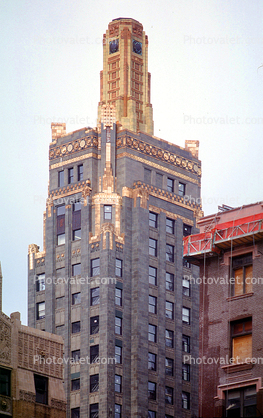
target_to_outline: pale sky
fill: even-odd
[[[51,122],[67,122],[67,133],[85,126],[96,126],[97,108],[99,97],[99,73],[102,68],[102,37],[112,19],[120,17],[131,17],[141,22],[149,39],[149,70],[152,74],[151,85],[155,136],[182,146],[186,140],[200,140],[200,157],[203,169],[202,186],[203,209],[206,215],[217,212],[217,206],[223,203],[234,207],[263,200],[262,193],[263,176],[262,170],[263,143],[262,138],[263,116],[262,108],[263,86],[263,2],[259,0],[195,0],[135,0],[131,2],[96,0],[0,0],[1,63],[0,76],[1,96],[1,193],[0,258],[3,274],[3,311],[7,314],[16,311],[21,311],[23,324],[27,324],[27,254],[28,244],[35,243],[43,248],[42,222],[48,183],[48,148],[51,141]]]

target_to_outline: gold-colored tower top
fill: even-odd
[[[134,19],[126,18],[118,18],[109,23],[108,28],[103,38],[103,70],[100,74],[100,100],[98,110],[98,122],[101,123],[101,114],[102,106],[108,104],[115,106],[116,112],[116,121],[122,125],[122,129],[128,129],[136,132],[141,131],[153,135],[153,119],[152,106],[150,102],[150,84],[151,76],[148,72],[148,38],[143,30],[143,25]]]

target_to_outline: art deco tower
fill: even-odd
[[[140,418],[186,417],[198,413],[198,367],[183,364],[183,352],[190,352],[194,357],[198,357],[198,289],[182,279],[183,274],[197,274],[198,269],[182,262],[182,236],[196,231],[196,221],[202,212],[200,205],[195,203],[200,197],[201,164],[198,158],[198,142],[188,141],[183,148],[153,136],[152,110],[149,97],[150,81],[147,66],[148,43],[141,24],[135,20],[119,18],[112,21],[104,39],[104,68],[101,74],[101,100],[99,104],[99,126],[66,133],[66,124],[52,124],[52,140],[49,153],[49,187],[46,211],[44,215],[44,249],[40,252],[36,244],[29,245],[29,290],[28,305],[29,325],[62,335],[65,342],[65,359],[74,358],[73,364],[66,362],[64,374],[68,405],[67,418],[107,417]],[[84,361],[88,355],[90,362]]]

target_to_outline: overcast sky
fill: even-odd
[[[67,122],[67,133],[85,126],[96,126],[97,108],[99,97],[99,72],[102,68],[102,37],[112,19],[120,17],[131,17],[141,22],[149,39],[149,70],[152,74],[151,85],[155,136],[182,146],[186,140],[200,140],[200,157],[203,169],[202,184],[203,209],[206,215],[217,212],[218,205],[224,203],[234,207],[262,200],[262,167],[263,145],[262,137],[263,117],[262,108],[263,86],[263,0],[238,0],[232,1],[192,0],[136,0],[129,2],[118,0],[112,2],[101,0],[0,0],[1,60],[0,78],[1,94],[1,116],[0,120],[1,150],[1,204],[0,257],[4,279],[3,290],[3,311],[7,314],[19,310],[22,314],[22,323],[27,324],[27,254],[28,244],[35,243],[43,248],[42,222],[48,183],[48,148],[51,141],[50,122]]]

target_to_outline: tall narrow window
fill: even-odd
[[[78,166],[78,181],[82,181],[83,179],[83,166],[82,164]]]
[[[99,414],[99,404],[97,403],[95,404],[90,404],[90,418],[98,418]]]
[[[174,180],[170,178],[167,178],[167,190],[170,192],[174,192]]]
[[[77,293],[72,294],[72,305],[76,305],[81,303],[81,292],[77,292]]]
[[[156,286],[157,284],[157,269],[153,267],[149,266],[149,283]]]
[[[165,403],[168,404],[173,405],[173,388],[171,387],[166,386],[165,389]]]
[[[69,168],[68,171],[68,184],[72,184],[74,180],[74,172],[73,168]]]
[[[94,288],[93,287],[90,291],[91,295],[91,306],[94,306],[99,304],[100,300],[100,288],[98,287]]]
[[[75,321],[77,322],[72,322],[72,334],[79,333],[81,328],[81,324],[80,321]]]
[[[37,303],[37,320],[44,319],[45,317],[45,302],[39,302],[41,303]]]
[[[190,322],[190,309],[185,307],[182,307],[182,320],[184,324],[188,324],[189,326]]]
[[[122,306],[122,289],[116,288],[115,289],[115,304],[118,306]]]
[[[77,264],[72,265],[72,276],[82,275],[81,274],[81,263],[77,263]]]
[[[7,369],[1,368],[0,369],[0,395],[11,397],[11,371]]]
[[[157,313],[157,298],[153,296],[149,295],[149,312],[155,314]]]
[[[58,174],[58,187],[63,187],[64,185],[64,171],[59,171]]]
[[[35,388],[36,394],[36,402],[39,403],[44,404],[48,404],[48,378],[43,376],[38,375],[34,375]]]
[[[184,296],[190,296],[190,281],[184,278],[182,280],[182,292]]]
[[[115,319],[115,334],[120,335],[122,335],[122,318],[116,316]]]
[[[148,399],[151,400],[156,400],[156,383],[154,382],[150,382],[149,380],[148,385]]]
[[[182,351],[188,353],[190,353],[190,337],[185,335],[182,335]]]
[[[121,393],[122,389],[122,376],[116,374],[115,377],[115,392]]]
[[[157,339],[157,327],[155,325],[149,324],[148,331],[148,341],[150,341],[156,343]]]
[[[166,318],[173,319],[174,319],[174,304],[172,302],[166,301],[166,310],[165,314]]]
[[[100,258],[95,258],[97,259],[92,259],[91,262],[91,277],[92,277],[96,276],[100,274]]]
[[[121,277],[122,277],[122,260],[118,259],[116,259],[115,262],[115,272],[116,276]]]
[[[192,227],[190,225],[184,224],[183,225],[183,236],[185,237],[191,235],[191,233]]]
[[[174,246],[172,245],[166,244],[166,261],[172,262],[173,264],[174,260]]]
[[[232,276],[234,279],[234,283],[232,286],[232,296],[238,296],[243,294],[252,292],[252,283],[253,267],[252,254],[247,254],[238,257],[234,257],[232,261],[232,267],[233,269]]]
[[[156,213],[152,212],[149,212],[149,226],[155,228],[157,228],[157,217],[158,217]]]
[[[121,405],[119,404],[115,404],[115,414],[114,418],[121,418]]]
[[[186,185],[183,183],[179,182],[178,191],[179,196],[183,197],[184,196],[185,196]]]
[[[165,358],[165,374],[169,376],[173,376],[174,372],[173,374],[174,363],[173,359],[167,358]]]
[[[188,364],[183,363],[182,366],[182,380],[186,381],[190,381],[190,365]]]
[[[95,316],[90,318],[90,333],[91,335],[96,334],[99,332],[99,316]]]
[[[92,364],[97,362],[99,357],[99,345],[95,345],[90,347],[90,363]]]
[[[110,205],[104,205],[104,219],[107,220],[111,220],[112,218],[112,206]]]
[[[75,391],[80,389],[80,378],[76,378],[78,379],[72,379],[71,382],[71,391]]]
[[[168,347],[173,348],[174,342],[174,335],[173,331],[169,330],[166,330],[165,337],[165,343],[166,347]]]
[[[80,407],[75,408],[71,409],[71,418],[80,418]]]
[[[166,232],[172,234],[174,234],[174,220],[169,218],[166,218]]]
[[[166,272],[166,290],[173,291],[174,291],[174,274]]]
[[[81,239],[81,204],[80,202],[76,202],[73,204],[72,217],[72,227],[73,239],[74,241],[77,240]]]
[[[78,362],[80,358],[80,350],[78,349],[79,350],[75,350],[71,351],[71,355],[72,359],[76,362]]]
[[[36,291],[41,291],[45,290],[45,273],[38,275],[36,279]]]
[[[150,238],[149,239],[149,255],[156,257],[157,257],[157,240]]]
[[[94,374],[96,375],[91,375],[90,378],[90,393],[99,391],[99,374]]]
[[[235,361],[240,363],[243,362],[248,361],[248,359],[252,357],[252,319],[251,317],[239,321],[235,321],[231,323],[231,329],[232,351],[232,357]]]
[[[182,408],[185,409],[189,410],[190,408],[190,393],[186,392],[182,392]]]
[[[62,206],[57,206],[56,210],[57,218],[57,245],[60,245],[65,244],[65,205],[60,205]]]
[[[148,355],[148,370],[151,370],[156,371],[156,356],[157,358],[156,354],[152,353],[149,352]]]
[[[118,364],[122,364],[122,347],[116,345],[115,348],[115,363]]]

